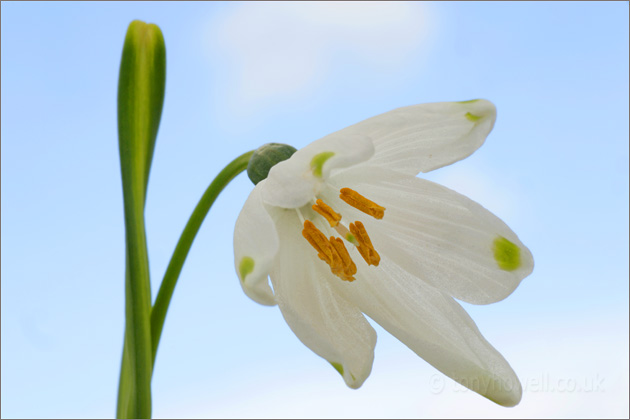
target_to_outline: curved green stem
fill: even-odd
[[[236,158],[219,173],[209,186],[201,198],[184,229],[171,258],[163,279],[155,302],[152,309],[150,318],[153,362],[154,364],[165,319],[177,281],[193,242],[209,210],[220,193],[235,177],[246,169],[253,151],[250,151]]]
[[[233,179],[246,169],[253,151],[250,151],[236,158],[219,173],[206,190],[193,212],[177,244],[166,271],[155,302],[151,310],[150,318],[152,367],[155,363],[155,359],[165,319],[177,281],[196,235],[200,228],[202,223],[214,202],[220,193],[229,183]],[[118,396],[117,418],[133,418],[137,409],[136,402],[136,390],[132,375],[135,369],[132,352],[134,347],[134,338],[127,327],[126,332]],[[127,289],[129,289],[129,265],[127,271]]]

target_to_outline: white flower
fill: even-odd
[[[478,305],[504,300],[533,269],[533,256],[506,224],[475,202],[440,185],[416,177],[417,173],[431,171],[465,158],[481,146],[494,124],[496,113],[493,103],[484,100],[426,104],[400,108],[364,121],[315,141],[272,168],[267,179],[258,183],[249,196],[236,223],[234,239],[235,265],[245,294],[264,305],[278,304],[287,324],[305,345],[332,364],[341,374],[349,387],[358,389],[370,374],[377,335],[364,316],[369,316],[441,372],[500,405],[513,406],[520,401],[522,390],[519,380],[506,360],[484,339],[472,319],[453,298]]]

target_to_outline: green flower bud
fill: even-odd
[[[268,143],[258,148],[253,154],[248,164],[247,170],[248,176],[255,185],[267,178],[269,171],[274,165],[291,157],[297,150],[293,147],[289,145],[277,143]]]

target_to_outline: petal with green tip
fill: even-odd
[[[517,375],[502,355],[488,343],[466,311],[450,296],[423,282],[381,253],[382,258],[378,267],[359,271],[351,288],[339,283],[334,286],[342,296],[357,306],[368,316],[388,331],[434,367],[464,386],[503,406],[513,406],[519,403],[522,395],[522,388]]]
[[[409,175],[378,167],[366,167],[353,169],[331,177],[329,183],[339,188],[349,185],[369,195],[370,199],[386,207],[385,217],[381,220],[366,218],[358,210],[345,208],[343,217],[349,220],[362,220],[373,242],[380,245],[377,249],[381,255],[387,255],[404,269],[426,282],[461,300],[476,304],[486,304],[502,300],[514,291],[521,281],[532,272],[534,263],[530,252],[506,224],[482,206],[466,197],[438,184]],[[343,208],[343,202],[335,195],[331,194],[322,199],[334,208]],[[504,238],[497,247],[497,236]]]
[[[235,267],[245,293],[253,300],[264,305],[276,305],[274,294],[269,284],[268,275],[279,246],[279,240],[274,223],[271,216],[262,202],[260,192],[266,181],[264,180],[257,184],[245,203],[236,221],[234,236]]]
[[[299,208],[310,202],[319,191],[325,181],[333,171],[351,167],[367,160],[373,155],[374,149],[371,139],[364,136],[351,136],[339,137],[331,135],[314,142],[293,154],[290,159],[281,162],[272,167],[267,178],[266,186],[262,192],[263,200],[270,205],[285,208]]]
[[[399,108],[368,119],[334,133],[335,136],[363,135],[372,139],[375,149],[374,157],[364,164],[374,166],[383,166],[396,171],[414,175],[420,172],[428,172],[453,163],[465,158],[473,153],[481,146],[492,129],[496,118],[496,110],[493,104],[487,100],[479,99],[462,102],[447,102],[422,104]]]
[[[330,270],[318,259],[313,257],[312,249],[296,227],[301,223],[294,211],[289,211],[285,216],[277,220],[278,234],[282,239],[277,261],[272,270],[271,277],[278,305],[287,323],[299,339],[314,352],[331,363],[341,375],[348,386],[352,388],[359,388],[371,372],[376,341],[376,333],[357,307],[336,292],[333,284],[342,282],[337,277],[331,282],[328,277]]]

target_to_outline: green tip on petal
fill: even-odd
[[[498,236],[493,243],[493,247],[494,257],[498,265],[502,270],[509,271],[513,271],[517,269],[521,266],[520,251],[519,247],[504,237]]]
[[[474,103],[480,100],[478,99],[474,99],[472,100],[460,101],[457,103],[464,104],[469,104]]]
[[[254,260],[250,257],[243,257],[240,262],[239,267],[239,272],[241,280],[242,281],[244,281],[247,275],[251,274],[253,272],[255,264]]]
[[[336,153],[328,151],[326,152],[322,152],[314,156],[311,161],[310,166],[312,171],[315,176],[321,178],[322,176],[322,171],[324,163],[329,159]]]
[[[483,117],[472,114],[469,112],[468,111],[465,115],[465,116],[468,120],[472,122],[476,122],[482,118]]]
[[[333,362],[328,362],[336,369],[339,374],[343,376],[344,372],[344,369],[342,364],[341,363]]]

